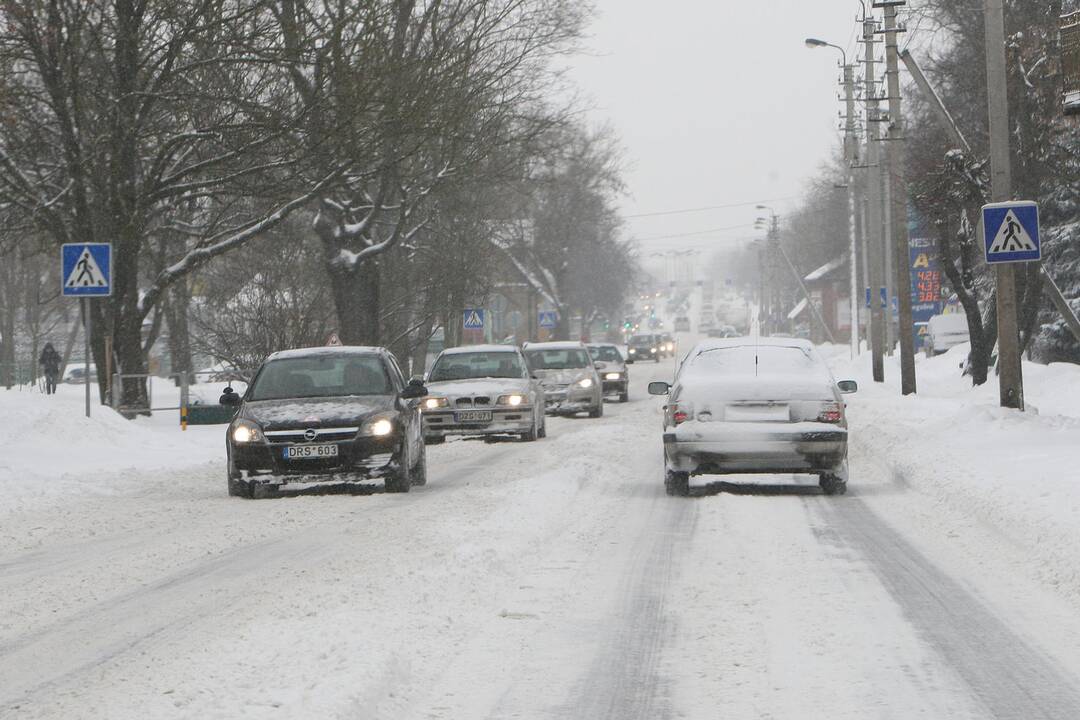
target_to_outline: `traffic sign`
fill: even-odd
[[[1041,244],[1038,207],[1037,203],[1030,201],[1013,201],[984,205],[982,209],[985,257],[988,264],[1039,261],[1041,257]]]
[[[549,329],[555,329],[558,325],[558,314],[554,311],[540,311],[538,314],[538,324],[540,328]]]
[[[108,243],[74,243],[62,245],[62,292],[63,296],[86,297],[107,296],[111,295],[112,259],[112,246]]]
[[[326,343],[326,347],[339,347],[344,346],[337,332],[332,332],[329,336]]]
[[[485,309],[476,309],[466,308],[463,313],[463,328],[467,330],[483,330],[485,326]]]

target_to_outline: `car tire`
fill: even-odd
[[[629,401],[629,391],[630,390],[626,389],[619,393],[619,403],[625,403]]]
[[[589,411],[588,416],[591,418],[599,418],[603,416],[604,411],[603,398],[601,398],[597,406],[593,409]]]
[[[426,485],[427,481],[426,445],[421,444],[420,457],[413,467],[411,474],[411,485],[416,486],[422,486]]]
[[[679,472],[667,470],[665,474],[665,488],[668,496],[685,497],[689,495],[689,472]]]
[[[847,489],[847,482],[836,475],[830,474],[820,474],[820,486],[824,494],[829,496],[846,494]]]
[[[541,414],[540,426],[537,432],[538,438],[542,439],[547,437],[546,426],[546,414]]]
[[[533,424],[529,431],[520,434],[520,439],[525,442],[533,442],[540,438],[540,430],[538,421],[534,418]]]
[[[387,493],[408,493],[412,485],[412,470],[410,460],[407,456],[407,442],[403,440],[402,460],[399,464],[399,469],[387,475],[384,480],[384,488]]]
[[[425,445],[437,445],[444,444],[447,440],[446,436],[425,436],[424,441]]]
[[[234,477],[230,474],[227,480],[228,494],[231,497],[239,497],[247,499],[254,499],[253,487],[253,483],[242,478]]]

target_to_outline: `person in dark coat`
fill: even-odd
[[[46,343],[39,359],[39,364],[43,367],[46,383],[46,390],[47,394],[55,394],[60,372],[61,357],[51,343]]]

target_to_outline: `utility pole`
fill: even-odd
[[[890,122],[888,136],[888,147],[891,220],[893,246],[894,284],[899,304],[899,338],[901,373],[901,391],[903,395],[913,394],[917,391],[914,354],[914,327],[912,314],[907,202],[907,191],[905,177],[904,127],[900,96],[897,7],[906,4],[905,0],[890,0],[884,7],[886,46],[887,80]]]
[[[854,66],[845,62],[843,68],[846,118],[845,127],[845,156],[848,166],[847,188],[848,200],[850,255],[849,290],[850,336],[851,359],[855,358],[859,352],[858,254],[859,236],[857,204],[857,190],[854,166],[858,160],[858,146],[855,123]]]
[[[1009,132],[1009,122],[1003,0],[984,0],[984,14],[991,159],[992,203],[1010,200],[1012,195]],[[1024,410],[1024,396],[1017,316],[1017,300],[1014,265],[1010,263],[996,265],[997,321],[999,356],[999,393],[1001,406]]]
[[[867,213],[866,222],[869,272],[868,285],[870,292],[870,343],[872,354],[873,381],[884,382],[885,305],[888,300],[880,298],[885,286],[882,276],[883,265],[882,248],[882,195],[881,166],[878,124],[880,120],[876,75],[875,40],[876,24],[872,14],[865,13],[863,19],[863,38],[865,53],[865,90],[867,137],[866,163],[867,167]]]

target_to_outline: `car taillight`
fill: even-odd
[[[823,404],[818,416],[818,421],[826,423],[840,423],[843,419],[843,409],[840,403],[831,402]]]
[[[682,406],[674,405],[672,408],[672,419],[675,425],[677,425],[692,419],[692,409]]]

